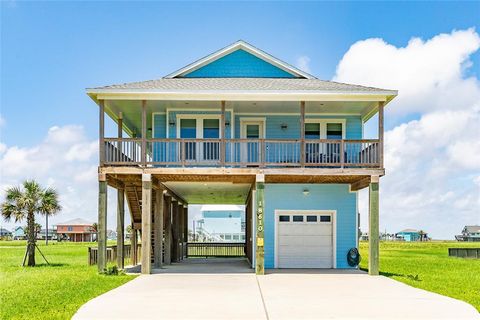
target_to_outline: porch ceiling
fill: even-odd
[[[339,114],[348,115],[360,115],[366,120],[371,114],[375,112],[377,105],[377,101],[306,101],[306,114],[325,115]],[[232,110],[236,114],[256,113],[263,114],[300,114],[300,102],[290,101],[226,101],[226,110]],[[124,130],[130,135],[134,132],[141,134],[141,100],[109,100],[105,102],[105,109],[107,113],[116,123],[121,112],[123,116]],[[152,113],[164,113],[168,110],[175,110],[200,111],[204,110],[211,111],[220,111],[220,101],[172,101],[148,100],[146,104],[147,110],[147,129],[152,129]],[[150,137],[152,131],[148,130],[146,135]]]
[[[164,182],[165,187],[166,186],[178,195],[186,200],[190,204],[236,204],[241,205],[245,204],[251,185],[247,183],[212,182],[196,182],[174,181],[169,182]]]

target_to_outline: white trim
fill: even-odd
[[[242,139],[246,138],[246,132],[244,132],[244,126],[247,122],[256,123],[260,123],[262,127],[262,130],[260,139],[265,139],[266,137],[266,118],[264,117],[241,117],[239,118],[240,126],[240,138]]]
[[[218,119],[219,121],[219,140],[222,134],[222,130],[220,122],[221,116],[220,114],[176,114],[176,138],[180,138],[180,129],[179,121],[183,119],[193,119],[197,120],[196,125],[196,139],[203,139],[203,121],[200,120],[209,119]]]
[[[289,116],[293,115],[296,116],[300,116],[299,112],[295,113],[295,112],[288,113],[284,112],[280,113],[270,112],[260,112],[256,113],[252,112],[237,112],[236,115],[243,115],[241,116],[248,115],[254,115],[252,116],[261,115],[282,116]],[[361,116],[361,114],[359,113],[306,113],[305,115],[306,117],[311,116]]]
[[[324,119],[316,118],[305,118],[305,123],[316,123],[320,124],[320,139],[326,139],[327,135],[326,136],[327,130],[327,124],[334,123],[341,123],[342,125],[342,139],[346,139],[346,119],[338,119],[328,118]]]
[[[278,268],[278,216],[282,214],[288,215],[292,215],[293,213],[297,213],[302,215],[311,214],[315,214],[319,215],[326,214],[331,214],[332,218],[332,260],[333,269],[337,268],[336,254],[337,240],[336,236],[337,230],[336,231],[337,210],[292,210],[274,209],[274,217],[275,221],[274,226],[274,239],[275,243],[274,250],[274,268]]]
[[[214,112],[216,113],[200,114],[189,114],[192,115],[221,115],[221,110],[212,109],[200,108],[187,108],[189,109],[183,108],[166,108],[166,115],[167,125],[166,123],[167,131],[166,138],[169,138],[168,130],[169,124],[168,125],[169,116],[170,112],[180,112],[197,111]],[[230,123],[231,137],[233,140],[234,130],[234,129],[232,125],[232,121],[234,124],[234,118],[233,114],[234,114],[233,108],[229,108],[231,109],[225,109],[225,113],[230,112],[231,116]],[[185,115],[184,113],[180,113],[180,115]],[[177,138],[178,136],[178,131],[177,133]],[[177,122],[175,125],[177,126]]]
[[[290,74],[297,77],[303,77],[309,79],[315,79],[315,77],[290,65],[251,45],[241,40],[240,40],[203,58],[196,61],[164,77],[165,78],[174,78],[179,76],[183,76],[196,70],[235,51],[242,49]]]

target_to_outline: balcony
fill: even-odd
[[[271,167],[282,168],[295,167],[330,168],[382,168],[380,144],[379,139],[349,140],[290,140],[268,139],[210,139],[154,139],[122,138],[104,138],[101,150],[101,165],[106,166],[172,167],[224,167],[241,168],[250,167],[267,168]]]

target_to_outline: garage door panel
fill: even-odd
[[[304,219],[305,222],[277,222],[276,226],[277,230],[277,267],[282,268],[333,268],[333,223],[318,222],[308,222]],[[295,214],[301,215],[296,212]]]
[[[284,236],[279,236],[278,241],[279,245],[291,245],[295,246],[295,245],[318,246],[332,246],[332,235],[310,235],[312,236],[306,235],[282,235]]]

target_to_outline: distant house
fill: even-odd
[[[197,228],[196,232],[203,241],[224,242],[245,242],[245,214],[244,210],[241,206],[233,205],[204,205],[201,209],[201,219],[197,221]]]
[[[0,237],[10,237],[12,236],[12,232],[4,228],[0,228]]]
[[[24,240],[26,239],[26,235],[24,230],[23,227],[19,226],[17,226],[12,233],[13,239],[16,240]]]
[[[457,241],[478,242],[480,242],[480,226],[478,225],[472,225],[470,226],[465,226],[462,231],[462,235],[456,235],[455,237]]]
[[[57,234],[63,239],[75,242],[90,242],[94,240],[96,232],[93,227],[93,223],[80,218],[75,219],[71,220],[61,223],[57,224]]]
[[[419,241],[428,241],[428,235],[427,233],[420,230],[410,229],[405,229],[395,234],[395,237],[399,239],[400,240],[404,239],[403,240],[408,242]]]
[[[48,238],[49,240],[53,240],[57,239],[57,232],[55,229],[51,228],[49,228],[48,231]],[[46,229],[41,229],[40,232],[37,233],[37,239],[40,240],[45,240],[47,236],[47,232]]]

